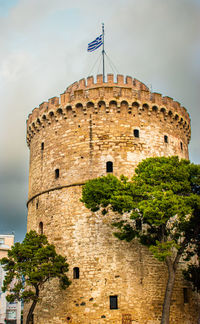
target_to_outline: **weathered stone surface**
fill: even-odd
[[[37,307],[35,313],[35,323],[40,324],[58,324],[69,323],[94,324],[111,323],[120,324],[131,319],[132,323],[145,324],[159,324],[167,275],[165,265],[155,260],[146,248],[136,242],[132,243],[121,242],[113,236],[110,224],[112,215],[106,216],[89,212],[80,201],[82,186],[86,180],[106,174],[106,162],[113,161],[113,174],[118,176],[122,174],[131,177],[137,164],[144,158],[152,156],[166,156],[177,155],[181,158],[188,158],[188,144],[190,137],[190,120],[187,111],[171,98],[152,93],[144,84],[128,76],[124,83],[123,76],[117,76],[118,83],[113,83],[113,77],[109,76],[108,83],[102,83],[102,77],[98,76],[96,85],[92,77],[85,81],[84,79],[71,85],[61,96],[61,100],[55,97],[42,104],[30,114],[27,123],[27,140],[30,150],[29,192],[28,211],[28,229],[41,230],[40,222],[50,242],[56,244],[57,252],[67,256],[70,267],[69,274],[72,284],[66,291],[59,291],[56,279],[45,286],[41,303]],[[194,294],[184,280],[179,269],[173,294],[171,312],[171,324],[192,324],[196,322],[197,314],[197,302]],[[109,296],[118,296],[118,309],[110,309]],[[184,304],[183,287],[189,288],[189,304]],[[73,279],[73,267],[79,267],[80,279]],[[139,138],[134,137],[134,129],[139,129]],[[59,178],[55,178],[55,169],[59,169]],[[168,143],[163,142],[165,134],[168,138]]]

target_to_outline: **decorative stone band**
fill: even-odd
[[[66,185],[59,186],[51,188],[48,189],[43,191],[39,192],[31,197],[32,198],[29,198],[26,204],[27,208],[29,204],[29,203],[36,198],[42,195],[43,194],[58,190],[65,188],[67,188],[77,186],[82,186],[87,182],[85,181],[86,182],[74,183]]]
[[[61,98],[55,97],[51,98],[48,102],[44,102],[37,108],[35,108],[29,116],[27,122],[27,144],[29,145],[33,136],[48,124],[50,124],[54,121],[58,121],[60,118],[67,119],[73,119],[80,116],[90,114],[98,114],[100,109],[104,108],[105,114],[110,112],[114,108],[117,113],[120,113],[122,108],[126,108],[129,114],[140,115],[146,110],[150,116],[153,111],[157,113],[159,118],[161,113],[165,120],[169,120],[170,123],[174,122],[178,127],[183,128],[189,142],[191,133],[190,126],[190,119],[189,115],[184,107],[181,107],[180,103],[169,97],[162,97],[162,95],[158,93],[150,93],[149,88],[139,81],[130,77],[126,77],[126,82],[124,82],[124,78],[122,75],[118,75],[116,84],[114,81],[114,76],[110,74],[107,77],[107,82],[103,83],[101,74],[97,76],[97,82],[94,84],[94,78],[92,77],[87,78],[87,85],[85,79],[76,82],[67,88],[65,92],[61,94]]]

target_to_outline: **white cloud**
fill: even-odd
[[[26,73],[30,66],[33,66],[33,58],[31,54],[27,52],[22,52],[24,51],[16,52],[17,51],[10,53],[6,58],[2,60],[0,67],[0,73],[3,80],[3,82],[17,82],[22,76],[22,75]]]

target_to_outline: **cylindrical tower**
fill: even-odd
[[[161,312],[167,273],[165,266],[154,259],[145,247],[140,246],[137,242],[129,243],[118,241],[112,234],[111,217],[89,212],[80,201],[83,184],[89,179],[104,175],[111,172],[118,177],[122,174],[131,177],[137,164],[146,157],[179,155],[179,157],[188,159],[188,143],[190,139],[190,118],[185,108],[181,107],[179,103],[170,98],[157,93],[151,93],[144,84],[135,79],[118,75],[115,83],[114,76],[109,74],[105,83],[102,76],[98,74],[96,84],[92,76],[76,82],[67,88],[60,98],[56,97],[44,102],[29,115],[27,122],[27,141],[30,151],[28,214],[28,230],[33,229],[44,233],[51,242],[55,244],[58,252],[66,256],[70,267],[69,276],[73,284],[64,292],[59,291],[56,282],[52,281],[44,290],[41,304],[36,308],[35,317],[38,324],[51,324],[71,323],[75,324],[124,323],[152,324],[159,323]],[[180,271],[175,285],[171,310],[171,323],[194,323],[196,316],[194,296],[182,278]],[[189,295],[189,303],[183,302],[186,290]]]

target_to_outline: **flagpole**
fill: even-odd
[[[105,68],[104,57],[105,53],[104,48],[104,23],[102,23],[102,28],[103,42],[102,56],[103,60],[103,82],[105,82]]]

